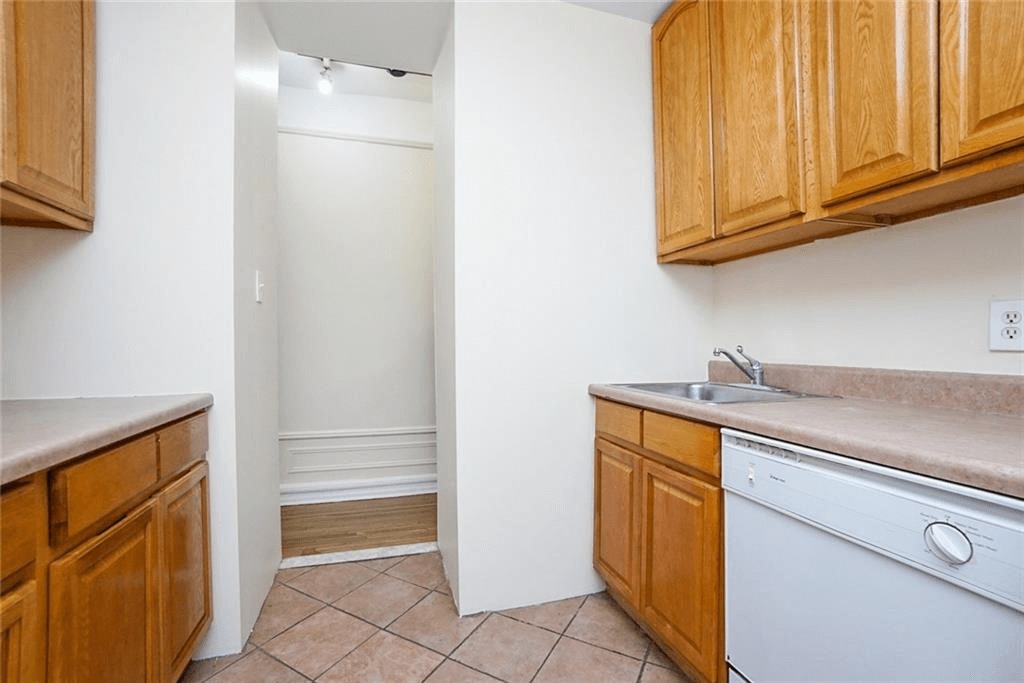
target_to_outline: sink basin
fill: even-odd
[[[816,396],[789,391],[772,387],[740,384],[722,384],[707,382],[678,382],[674,383],[641,383],[616,385],[626,388],[710,404],[783,401],[804,398],[816,398]]]

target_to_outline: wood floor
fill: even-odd
[[[436,541],[436,520],[437,516],[436,493],[413,496],[368,500],[289,506],[281,507],[282,537],[282,550],[284,558]]]

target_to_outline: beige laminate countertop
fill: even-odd
[[[112,444],[209,407],[213,402],[212,394],[205,394],[103,398],[43,399],[7,400],[0,402],[0,484],[4,484]]]
[[[812,398],[783,402],[710,405],[643,392],[609,384],[592,384],[588,390],[594,396],[678,416],[746,431],[870,462],[1024,499],[1024,420],[1015,416],[968,412],[857,398]]]

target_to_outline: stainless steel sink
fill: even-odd
[[[673,383],[641,383],[616,385],[626,388],[710,404],[753,402],[767,402],[793,400],[803,398],[817,398],[817,396],[789,391],[772,387],[740,384],[722,384],[707,382],[677,382]]]

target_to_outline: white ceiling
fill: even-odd
[[[425,74],[431,73],[447,30],[451,14],[452,0],[260,0],[260,4],[279,48],[284,51],[320,57],[325,56],[343,62],[400,69]],[[666,0],[570,0],[575,4],[650,23],[671,3]]]
[[[333,62],[331,67],[333,92],[340,93],[396,98],[424,102],[432,102],[432,87],[430,77],[411,73],[399,78],[393,77],[385,69]],[[279,55],[279,81],[282,86],[313,90],[317,89],[322,64],[319,59],[281,51]]]

